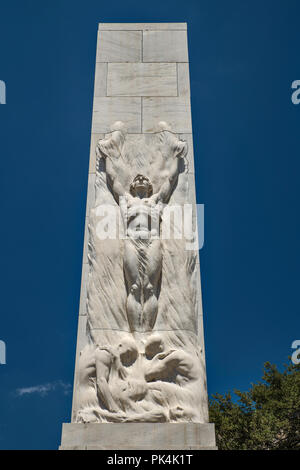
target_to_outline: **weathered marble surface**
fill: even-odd
[[[110,124],[118,120],[125,121],[129,132],[136,133],[141,133],[141,97],[94,97],[94,103],[93,116],[92,133],[106,133],[110,131]]]
[[[177,31],[169,30],[167,31],[145,31],[143,34],[143,62],[188,62],[187,36],[185,31]]]
[[[178,76],[178,96],[182,96],[189,97],[190,95],[190,89],[189,68],[189,64],[187,63],[179,63],[177,64]]]
[[[187,31],[187,23],[171,23],[166,23],[99,23],[99,30],[110,30],[115,31],[122,30],[120,31],[129,30],[183,30]]]
[[[141,60],[142,52],[141,46],[142,46],[142,31],[126,31],[99,31],[99,42],[102,46],[97,49],[97,55],[96,62],[138,62]]]
[[[95,77],[94,92],[94,96],[100,97],[104,97],[107,96],[107,65],[109,64],[105,63],[97,62],[96,64]]]
[[[177,73],[176,64],[168,63],[154,63],[150,64],[140,63],[112,63],[108,64],[107,87],[107,92],[108,96],[177,96]]]
[[[216,450],[214,424],[178,423],[150,423],[110,424],[107,423],[103,424],[63,424],[63,437],[60,450],[109,450],[113,449],[140,450]]]
[[[160,119],[169,123],[173,131],[179,134],[187,133],[191,133],[192,129],[189,98],[185,97],[147,97],[143,99],[143,132],[155,132],[157,123]]]

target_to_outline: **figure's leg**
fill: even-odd
[[[150,411],[145,411],[141,413],[132,414],[126,417],[124,421],[124,422],[128,423],[133,422],[168,422],[169,420],[169,415],[168,410],[160,409],[154,409]]]
[[[142,314],[141,295],[141,283],[139,273],[139,267],[138,254],[134,242],[129,239],[124,241],[124,272],[127,285],[128,293],[126,308],[127,308],[127,314],[129,326],[131,331],[140,331],[140,326]]]
[[[76,420],[75,422],[78,423],[95,423],[100,422],[100,420],[98,416],[98,413],[92,408],[88,408],[81,410],[77,413]]]
[[[156,321],[158,310],[158,301],[159,283],[161,278],[162,262],[162,249],[160,240],[153,240],[149,246],[147,253],[147,261],[143,286],[143,295],[144,299],[143,310],[143,327],[144,331],[152,330]]]

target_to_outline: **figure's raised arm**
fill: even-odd
[[[116,169],[114,163],[111,159],[107,159],[106,162],[106,169],[107,181],[115,199],[118,204],[119,202],[119,198],[125,196],[125,189],[121,183],[118,179],[118,177]]]
[[[119,198],[125,194],[125,190],[118,178],[118,174],[121,160],[121,155],[126,133],[123,128],[124,124],[119,121],[112,126],[113,131],[108,137],[99,140],[96,147],[96,152],[97,158],[105,160],[106,164],[106,170],[107,180],[110,188],[117,203],[119,203]]]
[[[154,195],[156,202],[160,202],[167,203],[169,200],[176,186],[178,180],[178,176],[180,171],[180,163],[187,153],[188,148],[186,142],[176,139],[175,144],[172,148],[172,152],[173,156],[168,175],[166,179],[162,185],[158,193]]]

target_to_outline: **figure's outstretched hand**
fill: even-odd
[[[176,350],[173,349],[159,353],[155,356],[155,359],[161,360],[164,359],[175,351]]]
[[[175,155],[177,158],[182,159],[186,156],[188,149],[187,142],[183,141],[179,140],[181,141],[178,141],[177,147],[175,151]]]

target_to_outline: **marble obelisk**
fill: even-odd
[[[206,380],[196,208],[193,145],[190,98],[189,67],[186,23],[100,23],[98,32],[86,218],[72,413],[71,423],[63,424],[61,449],[215,449],[214,425],[209,423]]]

